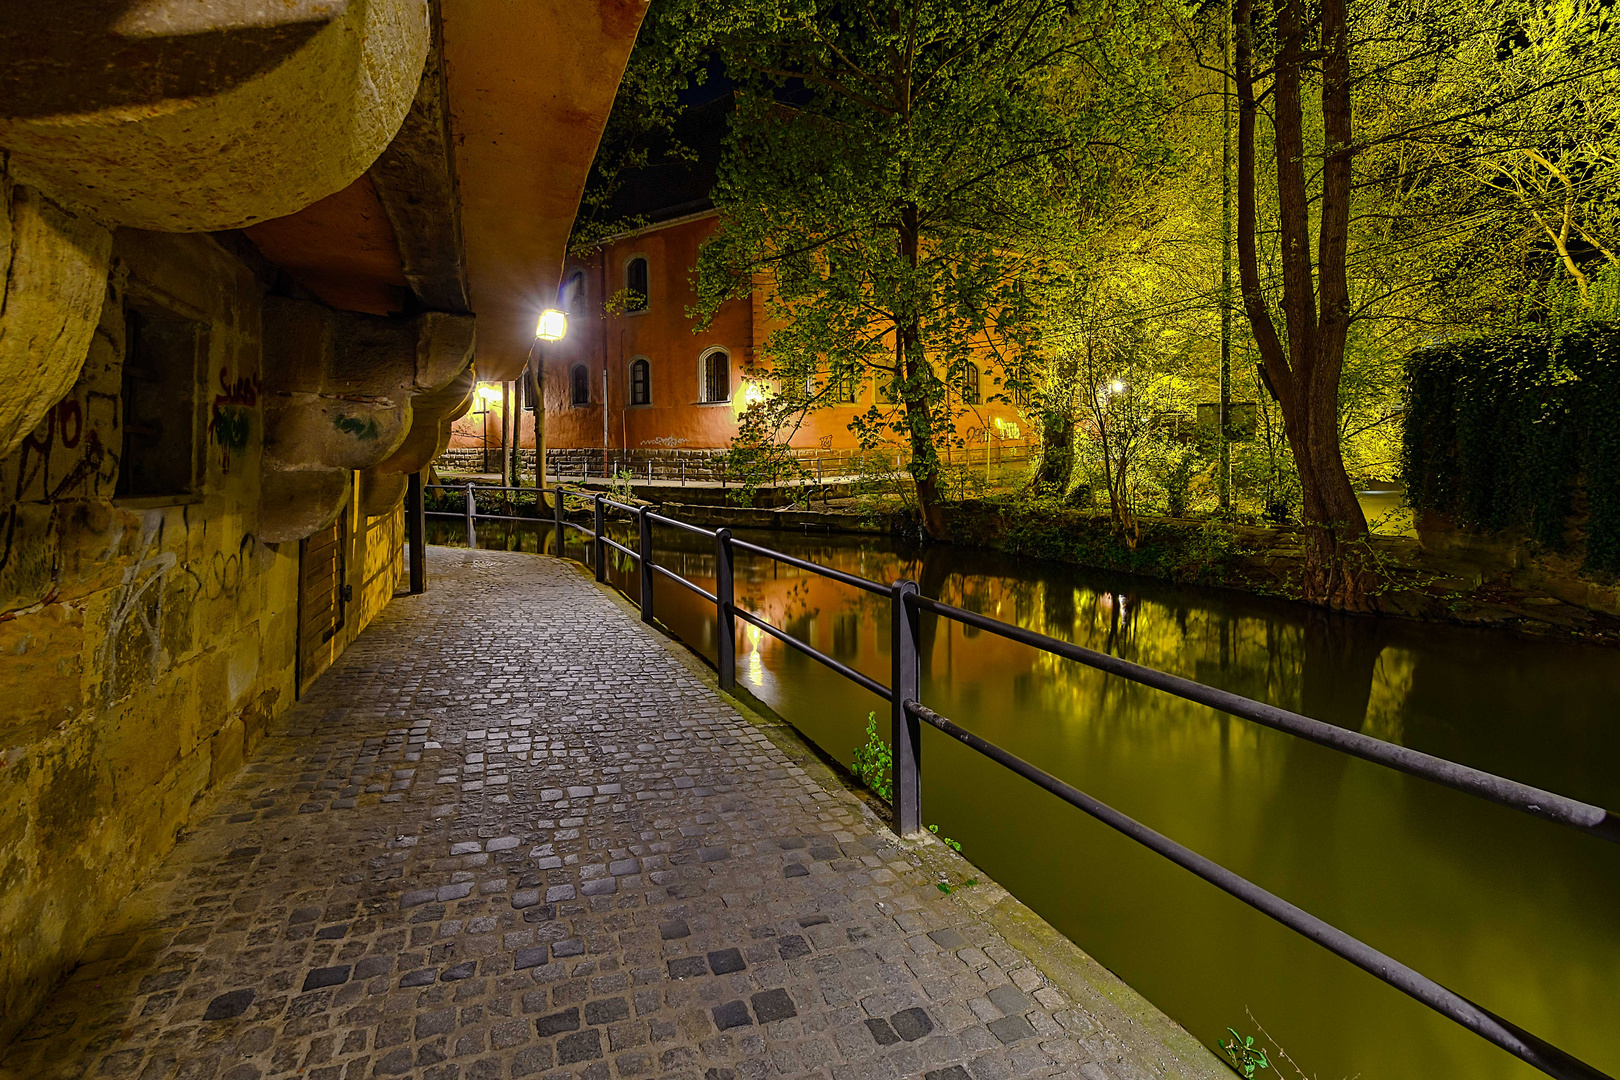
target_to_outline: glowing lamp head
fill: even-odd
[[[556,309],[546,309],[540,314],[536,328],[536,338],[547,341],[557,341],[565,337],[567,330],[567,319],[564,312]]]
[[[492,404],[498,402],[501,398],[501,389],[497,384],[489,383],[479,383],[476,388],[477,395],[485,404]]]
[[[1111,393],[1116,394],[1123,393],[1126,389],[1126,382],[1117,379],[1110,382],[1108,388]]]

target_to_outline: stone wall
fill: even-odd
[[[75,964],[88,937],[192,821],[205,794],[232,776],[294,693],[299,543],[268,544],[257,538],[262,435],[261,280],[219,242],[204,235],[166,235],[123,230],[116,233],[103,309],[78,380],[12,454],[0,460],[0,805],[0,989],[0,1044],[10,1038],[63,973]],[[126,304],[171,314],[200,329],[189,420],[194,441],[191,493],[140,498],[117,496],[125,451]],[[367,521],[350,504],[353,546],[346,564],[357,602],[333,648],[342,649],[391,595],[400,570],[400,511]]]

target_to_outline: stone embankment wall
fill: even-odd
[[[0,942],[0,1044],[7,1040],[81,954],[84,944],[194,818],[200,799],[236,773],[270,721],[294,699],[301,543],[270,544],[258,539],[264,396],[260,352],[263,281],[212,237],[120,231],[116,235],[100,316],[73,387],[0,463]],[[193,483],[186,494],[142,498],[119,496],[130,419],[127,380],[148,374],[126,370],[130,309],[166,314],[198,329],[190,414],[161,435],[171,446],[190,446]],[[328,649],[339,652],[392,596],[400,570],[402,515],[398,508],[368,520],[350,499],[346,579],[355,597]]]
[[[1456,531],[1437,519],[1419,519],[1417,537],[1373,535],[1368,544],[1384,582],[1372,605],[1379,614],[1425,620],[1500,627],[1537,633],[1564,632],[1620,640],[1620,589],[1580,570],[1573,560],[1537,550],[1512,537],[1484,538]],[[1177,581],[1225,587],[1286,598],[1298,598],[1305,560],[1303,531],[1293,526],[1226,526],[1206,521],[1152,516],[1140,518],[1141,536],[1134,549],[1115,539],[1107,513],[1077,510],[1040,514],[1012,509],[999,503],[969,501],[948,510],[953,542],[973,544],[1023,554]]]

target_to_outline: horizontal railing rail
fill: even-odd
[[[741,540],[733,539],[732,544],[736,547],[852,586],[875,594],[886,595],[890,594],[890,587],[868,579],[817,564],[764,547]]]
[[[1206,858],[911,700],[903,703],[908,713],[1024,778],[1297,932],[1388,984],[1404,992],[1512,1054],[1554,1076],[1597,1078],[1603,1074],[1370,946]]]
[[[710,530],[594,494],[550,488],[559,555],[567,527],[588,537],[596,580],[606,582],[606,551],[611,548],[636,561],[640,579],[639,602],[643,622],[654,622],[653,581],[661,575],[716,605],[719,684],[726,691],[734,690],[736,624],[739,620],[788,645],[891,704],[892,826],[901,836],[921,833],[920,730],[924,724],[986,757],[1297,932],[1543,1072],[1563,1080],[1613,1080],[1605,1074],[1350,935],[949,720],[921,703],[918,616],[927,612],[1344,753],[1620,844],[1620,818],[1606,809],[1369,736],[1020,627],[918,594],[915,582],[880,583],[731,536],[729,528]],[[734,603],[734,554],[740,549],[867,592],[891,597],[892,679],[888,687]],[[716,575],[713,593],[653,560],[652,527],[656,523],[714,539]],[[635,516],[640,532],[637,550],[606,536],[609,506]],[[591,527],[567,520],[562,495],[590,501],[594,512]],[[475,547],[474,519],[499,517],[477,513],[472,484],[465,487],[468,544]]]
[[[1620,841],[1620,819],[1605,809],[1317,720],[1226,691],[1006,623],[920,595],[910,601],[924,610],[1132,681],[1298,737],[1552,821],[1570,826],[1614,842]]]
[[[816,649],[812,646],[794,637],[745,609],[734,608],[735,616],[795,649],[809,656],[885,700],[892,700],[892,694],[888,687]]]

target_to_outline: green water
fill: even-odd
[[[1620,848],[953,624],[923,618],[925,704],[1606,1071],[1620,1076]],[[924,593],[1065,639],[1591,802],[1620,806],[1620,655],[1611,650],[1466,629],[1330,616],[1294,605],[938,545],[926,548],[774,533],[754,540],[881,581],[914,578]],[[961,746],[924,730],[924,819],[962,842],[965,855],[1208,1044],[1229,1026],[1265,1030],[1316,1080],[1520,1079],[1541,1074]],[[886,684],[889,680],[887,600],[738,554],[737,602]],[[888,705],[768,637],[742,630],[737,648],[739,682],[843,762],[862,739],[866,713]],[[660,579],[654,594],[657,616],[712,661],[715,624],[706,602]],[[658,531],[660,563],[711,588],[715,562],[702,540]],[[481,544],[534,550],[536,533],[485,527]],[[614,564],[612,578],[635,596],[633,563]]]

